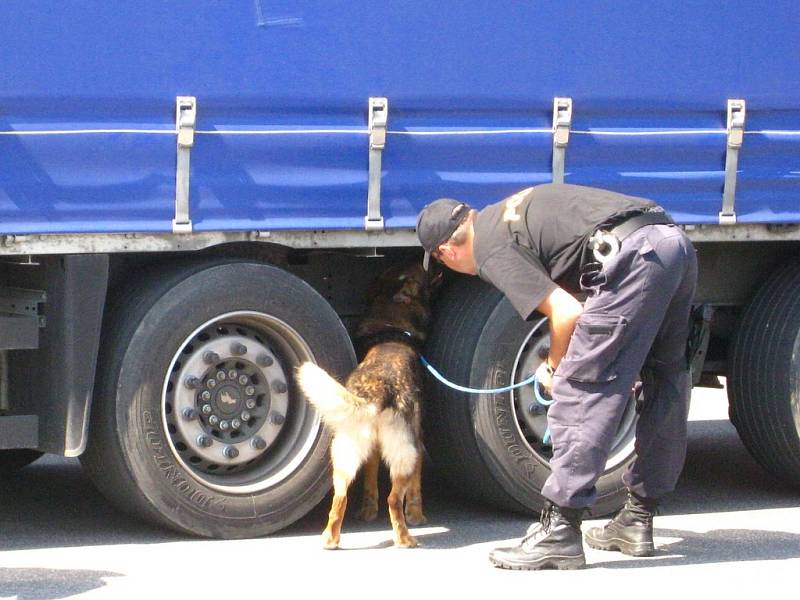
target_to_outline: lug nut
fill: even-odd
[[[215,415],[211,415],[208,420],[210,425],[214,426],[218,424],[219,422],[219,418]]]
[[[288,390],[286,383],[282,381],[277,380],[272,383],[272,387],[275,392],[278,393],[284,393]]]
[[[263,353],[257,356],[256,362],[259,366],[266,367],[272,366],[274,362],[273,358],[267,354]]]
[[[246,395],[251,396],[255,394],[255,387],[253,386],[247,386],[245,389],[245,391]]]
[[[209,401],[211,398],[211,393],[207,390],[206,390],[201,393],[201,398],[205,401]]]
[[[188,376],[184,381],[185,386],[189,389],[196,389],[201,386],[201,380],[194,376]]]
[[[266,441],[261,438],[256,436],[252,438],[250,443],[253,448],[257,450],[264,450],[267,445]]]
[[[216,374],[216,379],[220,381],[224,381],[227,377],[227,374],[223,371],[218,371]]]
[[[248,399],[247,399],[245,404],[248,409],[254,409],[256,405],[256,401],[254,399],[250,398]]]
[[[238,377],[238,372],[235,370],[231,370],[230,372],[229,370],[228,376],[230,380],[235,381]]]
[[[208,404],[206,404],[202,406],[202,410],[201,408],[203,414],[208,415],[212,412],[212,407]]]
[[[217,363],[221,360],[219,356],[216,352],[210,351],[206,351],[203,355],[203,360],[208,364],[213,364]]]
[[[212,378],[207,380],[206,384],[208,388],[213,389],[216,387],[217,383],[218,382],[214,379]]]
[[[270,413],[269,419],[272,424],[277,425],[283,425],[285,421],[285,416],[277,412],[274,411]]]
[[[229,422],[224,420],[219,423],[220,430],[224,431],[228,429],[229,427]]]
[[[232,446],[226,446],[223,451],[224,456],[230,459],[234,459],[234,458],[238,457],[239,453],[238,449]]]
[[[188,407],[190,408],[185,408],[182,412],[183,418],[189,421],[190,421],[194,420],[197,416],[197,411],[193,408]]]
[[[241,375],[240,374],[238,381],[240,385],[245,385],[248,383],[248,379],[247,375],[243,375],[245,374]]]
[[[245,411],[241,413],[241,420],[245,422],[249,421],[251,417],[250,413],[246,411]]]
[[[203,447],[209,447],[213,444],[213,440],[209,435],[202,434],[197,437],[197,444]]]
[[[240,428],[241,426],[241,421],[238,419],[233,419],[231,422],[231,428],[235,430]]]
[[[231,346],[230,350],[233,355],[241,356],[247,353],[247,347],[243,344],[236,342],[234,342]]]

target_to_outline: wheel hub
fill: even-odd
[[[271,396],[270,389],[265,380],[266,373],[255,364],[240,356],[224,360],[209,367],[202,378],[200,388],[195,395],[196,409],[205,432],[223,443],[235,443],[248,440],[258,433],[264,425],[268,416]]]
[[[279,437],[285,424],[289,404],[287,378],[282,362],[256,332],[240,325],[229,327],[216,325],[203,331],[183,349],[181,359],[175,365],[169,379],[167,424],[174,447],[193,468],[207,473],[236,471],[245,467],[267,452]]]

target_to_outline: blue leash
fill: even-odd
[[[533,384],[535,398],[538,403],[543,406],[550,406],[555,400],[548,400],[541,394],[540,387],[535,373],[523,381],[516,384],[498,388],[484,389],[471,388],[458,385],[448,380],[432,366],[424,356],[420,355],[421,362],[436,379],[445,385],[458,391],[471,394],[493,394],[506,392],[529,385]],[[549,425],[543,437],[543,444],[549,444],[551,437]]]

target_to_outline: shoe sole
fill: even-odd
[[[579,569],[585,566],[585,556],[556,556],[544,557],[538,561],[531,563],[509,563],[501,561],[490,556],[489,559],[492,564],[499,568],[511,570],[542,570],[546,569],[567,570],[574,570]]]
[[[652,556],[655,550],[653,542],[632,542],[619,538],[613,538],[606,540],[600,540],[591,536],[587,533],[584,538],[588,546],[594,549],[609,551],[618,551],[626,555],[637,557],[643,557]]]

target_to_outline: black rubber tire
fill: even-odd
[[[427,379],[425,443],[434,464],[453,489],[471,498],[499,508],[528,514],[540,512],[544,502],[541,489],[550,472],[548,464],[534,453],[526,441],[516,421],[511,393],[470,395],[445,387],[429,375]],[[474,388],[501,388],[509,383],[515,357],[535,323],[522,321],[509,302],[499,291],[475,278],[464,278],[456,281],[444,292],[436,307],[437,315],[426,350],[430,361],[447,379]],[[615,511],[624,503],[625,491],[621,478],[625,468],[633,459],[632,455],[606,474],[597,483],[598,496],[592,515],[604,515]]]
[[[189,534],[228,539],[268,535],[296,521],[317,505],[330,489],[329,432],[321,426],[303,460],[289,476],[269,488],[249,493],[228,493],[209,486],[191,476],[171,452],[162,418],[162,390],[169,365],[184,340],[199,326],[218,315],[245,310],[267,313],[292,326],[311,350],[317,363],[339,378],[354,368],[355,357],[350,339],[342,323],[329,304],[304,281],[276,267],[248,262],[190,263],[170,270],[143,275],[133,286],[119,294],[119,302],[106,319],[91,424],[89,446],[80,459],[96,486],[119,507],[141,518]],[[289,402],[305,402],[293,392]]]
[[[12,475],[26,466],[34,462],[43,455],[43,452],[27,449],[12,449],[8,450],[0,450],[0,477],[7,477]]]
[[[800,407],[796,400],[800,393],[800,264],[792,262],[775,272],[757,292],[743,314],[732,348],[727,385],[732,420],[744,445],[757,462],[773,476],[792,486],[800,487]]]

